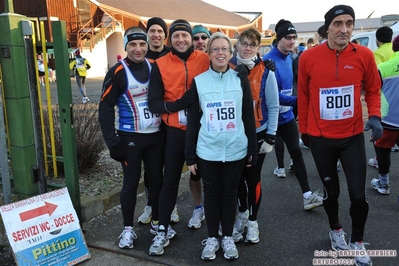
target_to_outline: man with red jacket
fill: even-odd
[[[355,21],[355,15],[351,6],[339,5],[330,9],[325,15],[325,27],[328,34],[328,41],[313,48],[302,54],[299,61],[298,90],[298,115],[299,129],[302,134],[302,139],[305,145],[310,147],[314,160],[324,187],[324,198],[323,205],[329,220],[331,245],[333,250],[356,250],[365,251],[363,241],[364,229],[369,209],[365,194],[366,172],[366,156],[363,130],[367,130],[372,129],[371,141],[375,141],[381,137],[382,131],[380,109],[381,105],[380,98],[381,81],[372,52],[367,48],[350,42]],[[344,232],[338,218],[338,200],[340,188],[336,165],[339,158],[345,170],[349,194],[351,202],[350,213],[352,220],[352,232],[349,246],[346,241]],[[355,265],[372,265],[371,259],[366,252],[360,252],[354,257]],[[369,121],[363,129],[362,106],[361,98],[362,90],[367,104]]]

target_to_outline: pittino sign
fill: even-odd
[[[82,261],[89,259],[90,255],[82,233],[77,215],[73,207],[67,188],[63,188],[16,202],[1,206],[0,211],[7,234],[8,239],[13,250],[15,259],[18,265],[74,265]]]

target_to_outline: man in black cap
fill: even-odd
[[[146,56],[152,62],[159,57],[166,54],[171,49],[165,45],[165,40],[167,39],[168,35],[167,27],[166,23],[162,18],[158,17],[153,17],[148,20],[147,25],[146,31],[148,35],[149,39],[149,49]]]
[[[297,37],[296,30],[292,23],[287,20],[281,19],[276,25],[275,30],[277,35],[276,38],[277,41],[272,50],[263,57],[263,61],[270,59],[274,61],[276,69],[276,77],[278,82],[279,98],[280,104],[277,133],[277,137],[275,143],[275,151],[278,165],[274,172],[277,177],[282,178],[286,177],[284,166],[284,142],[292,159],[294,173],[300,185],[302,193],[304,210],[309,210],[320,206],[324,203],[322,197],[318,195],[317,191],[312,192],[309,185],[307,172],[299,142],[299,134],[295,116],[293,112],[293,108],[296,104],[297,100],[296,96],[293,96],[293,82],[294,78],[293,69],[293,61],[292,52],[296,42]]]
[[[377,29],[376,34],[376,43],[378,47],[377,50],[374,51],[374,55],[375,59],[377,65],[390,59],[394,53],[392,49],[392,41],[393,31],[390,27],[384,26]]]
[[[134,26],[125,31],[124,38],[124,46],[127,56],[112,67],[107,73],[104,79],[101,98],[99,105],[99,121],[105,142],[109,150],[111,158],[121,163],[123,171],[123,184],[120,195],[120,201],[124,227],[120,236],[119,247],[130,249],[134,247],[133,241],[138,237],[133,229],[133,219],[136,205],[137,189],[141,175],[141,168],[142,162],[148,171],[148,178],[150,185],[152,207],[154,211],[153,219],[158,220],[159,195],[162,185],[163,159],[164,144],[160,127],[161,119],[160,115],[152,114],[148,109],[148,90],[151,68],[151,64],[145,57],[148,47],[148,36],[141,28]]]
[[[163,121],[166,125],[166,136],[164,178],[160,198],[159,223],[151,222],[151,229],[156,235],[149,250],[149,255],[162,255],[165,247],[169,245],[169,239],[173,238],[176,233],[170,226],[170,216],[176,203],[177,196],[182,169],[185,161],[185,153],[184,155],[187,118],[187,109],[173,103],[181,98],[186,91],[190,89],[194,77],[200,74],[208,69],[210,65],[208,54],[202,52],[194,49],[192,43],[192,32],[191,25],[186,20],[178,19],[171,23],[169,30],[169,36],[172,47],[170,52],[155,61],[152,69],[149,90],[149,108],[152,113],[162,114]],[[200,175],[198,174],[190,177],[200,180]]]
[[[372,129],[370,141],[375,141],[381,137],[383,129],[381,125],[380,98],[381,79],[371,50],[366,47],[354,44],[350,40],[354,28],[355,16],[353,9],[349,6],[339,5],[330,9],[325,15],[325,26],[328,38],[327,42],[317,46],[302,54],[299,63],[298,88],[298,122],[302,140],[311,150],[319,175],[324,187],[324,196],[323,205],[328,217],[331,246],[333,250],[352,250],[356,252],[354,258],[355,265],[373,265],[365,249],[363,241],[364,231],[369,209],[365,191],[366,181],[366,157],[364,131]],[[339,202],[340,186],[336,166],[338,158],[345,171],[349,197],[351,202],[350,211],[352,230],[349,245],[347,244],[342,226],[339,221]],[[363,120],[362,95],[364,95],[367,106],[369,120],[364,128]]]
[[[166,23],[162,18],[158,17],[153,17],[148,20],[147,25],[146,31],[148,35],[149,41],[149,48],[147,52],[146,57],[152,64],[156,59],[164,55],[170,51],[170,48],[165,45],[165,41],[168,35],[167,27]],[[147,199],[147,203],[142,214],[139,216],[138,221],[139,223],[146,224],[150,223],[152,218],[152,209],[150,200],[151,196],[149,194],[149,184],[147,176],[147,172],[145,168],[144,173],[144,181],[146,192]],[[175,222],[179,222],[179,216],[176,207],[171,214],[171,221]]]

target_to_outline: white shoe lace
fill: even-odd
[[[236,248],[235,244],[232,237],[225,237],[224,241],[223,242],[223,248],[225,251],[230,250],[235,250]]]
[[[132,239],[137,239],[137,235],[135,233],[132,229],[126,229],[126,227],[120,235],[119,238],[121,238],[128,241]]]
[[[341,230],[338,232],[334,231],[334,235],[335,235],[334,239],[337,244],[339,245],[337,246],[347,246],[347,244],[345,238],[346,233],[342,230]]]
[[[164,244],[166,240],[165,239],[165,233],[163,232],[158,232],[156,236],[153,239],[153,245],[154,247],[158,247],[163,244]]]
[[[202,220],[203,212],[203,211],[200,207],[199,209],[195,209],[193,212],[193,215],[191,219],[193,219],[201,221]]]
[[[244,231],[244,227],[246,224],[247,216],[247,212],[243,213],[245,214],[240,213],[237,218],[236,222],[234,226],[234,231],[236,231],[238,233],[242,233],[243,229]]]
[[[202,245],[206,245],[205,246],[204,250],[209,251],[210,251],[214,250],[217,246],[218,245],[217,240],[215,237],[210,237],[206,239],[204,239],[201,243]]]
[[[248,236],[247,238],[251,239],[255,237],[256,237],[257,232],[256,231],[256,226],[255,222],[254,224],[249,224],[248,222],[247,227],[247,236]]]
[[[145,216],[150,216],[152,213],[152,207],[150,206],[146,206],[144,209],[144,213],[143,214],[147,215]]]

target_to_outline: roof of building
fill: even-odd
[[[140,19],[145,20],[155,16],[163,18],[168,23],[169,23],[177,19],[185,19],[189,21],[193,24],[203,24],[204,26],[213,25],[213,26],[218,25],[227,28],[231,27],[234,28],[246,25],[251,23],[252,19],[247,17],[241,16],[235,13],[227,11],[207,3],[200,0],[165,0],[161,1],[157,0],[89,0],[105,10],[126,15],[127,16],[133,16]],[[260,11],[258,17],[263,16]]]

